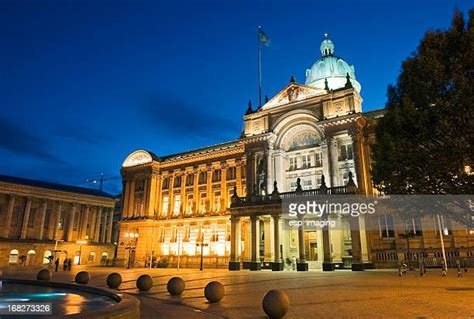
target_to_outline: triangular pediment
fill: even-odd
[[[295,102],[304,100],[315,96],[327,94],[326,90],[295,83],[291,83],[284,88],[267,102],[262,106],[262,110],[264,110],[284,105]]]

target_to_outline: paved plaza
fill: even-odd
[[[406,276],[399,278],[396,270],[373,270],[362,272],[341,271],[331,272],[314,271],[304,272],[296,272],[292,271],[276,272],[267,271],[253,272],[245,270],[233,272],[222,270],[172,269],[142,269],[100,268],[77,268],[70,272],[53,273],[53,281],[72,281],[75,273],[81,270],[88,270],[92,277],[90,285],[105,288],[105,281],[107,274],[116,271],[121,273],[124,281],[120,288],[121,293],[136,295],[141,301],[142,318],[265,318],[260,302],[268,290],[277,288],[286,291],[290,300],[290,309],[285,318],[450,318],[465,318],[474,317],[474,271],[465,273],[463,278],[457,278],[456,270],[450,270],[447,277],[441,277],[438,269],[428,270],[426,277],[420,277],[417,271],[408,272]],[[219,304],[207,304],[203,291],[206,284],[211,281],[219,281],[225,285],[226,295]],[[166,283],[173,276],[180,276],[186,281],[186,288],[181,297],[171,297],[166,290]],[[135,287],[135,279],[142,274],[148,274],[153,277],[154,284],[149,293],[139,293]],[[5,270],[4,277],[34,278],[36,270],[25,271]]]

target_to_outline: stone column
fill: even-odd
[[[261,264],[259,258],[259,241],[258,222],[259,220],[257,216],[252,216],[250,217],[251,223],[251,259],[250,270],[260,270],[261,268]]]
[[[237,162],[236,165],[236,183],[237,191],[238,195],[242,197],[244,196],[242,186],[242,162]]]
[[[143,182],[144,187],[143,192],[142,206],[142,210],[138,212],[140,217],[143,217],[148,215],[149,198],[150,184],[150,178],[145,178]]]
[[[2,237],[5,238],[9,238],[9,234],[11,221],[14,208],[15,200],[15,195],[10,195],[9,198],[8,206],[7,211],[5,223],[5,229],[2,230]]]
[[[103,209],[102,207],[98,207],[97,210],[97,212],[95,224],[95,229],[94,240],[95,242],[99,242],[100,240],[100,232],[102,216]]]
[[[264,260],[267,261],[272,261],[274,256],[274,250],[272,238],[273,236],[273,232],[272,221],[270,217],[267,216],[263,218],[264,225],[263,223],[264,233]]]
[[[228,199],[227,182],[226,184],[227,176],[227,168],[228,167],[224,166],[221,169],[221,194],[220,211],[225,212],[230,203],[228,203]]]
[[[108,213],[106,208],[103,209],[103,214],[101,215],[101,219],[99,224],[101,225],[102,230],[100,236],[100,241],[101,243],[105,243],[106,238],[106,234],[107,228],[106,230],[107,217],[107,213]]]
[[[240,263],[238,253],[238,244],[239,246],[238,239],[238,228],[240,221],[240,217],[231,217],[231,234],[230,238],[231,250],[230,255],[229,270],[240,270]]]
[[[360,230],[359,217],[349,217],[350,219],[351,242],[352,246],[352,271],[364,271],[364,265],[362,261],[362,252],[361,245]]]
[[[32,201],[30,197],[28,197],[27,200],[25,209],[23,217],[22,227],[21,228],[20,239],[26,239],[27,233],[27,229],[28,221],[30,216],[31,206]]]
[[[43,201],[40,213],[40,219],[39,230],[39,234],[38,238],[39,240],[43,240],[44,231],[45,219],[47,207],[47,200]],[[49,224],[48,226],[50,227]]]
[[[255,154],[248,152],[247,155],[246,176],[246,196],[247,198],[251,198],[253,194],[254,190],[255,176],[254,170],[255,172]]]
[[[338,150],[337,139],[329,136],[328,141],[328,157],[330,181],[330,187],[334,187],[342,185],[338,185],[339,176],[338,175],[339,171],[338,164]]]
[[[57,204],[55,215],[54,217],[53,234],[53,240],[58,240],[58,230],[60,218],[61,213],[62,209],[62,204],[60,203]],[[62,225],[64,230],[64,226],[66,225]]]
[[[308,264],[306,261],[305,249],[304,230],[304,226],[302,225],[298,227],[298,243],[299,259],[297,263],[297,271],[307,271],[308,269]],[[303,221],[302,217],[300,220]]]
[[[150,218],[152,218],[155,216],[155,212],[157,209],[156,205],[157,199],[157,188],[158,180],[156,175],[152,173],[151,177],[150,178],[150,184],[149,195],[147,203],[147,207],[145,215]]]
[[[97,207],[91,207],[90,220],[89,238],[91,242],[95,241],[95,233],[96,225],[97,211]]]
[[[111,243],[112,238],[113,222],[113,218],[114,210],[113,208],[109,208],[108,223],[107,232],[107,236],[106,241],[107,243]],[[154,238],[151,240],[155,240]]]
[[[130,187],[128,205],[128,217],[130,218],[134,216],[135,206],[135,182],[136,181],[132,180],[130,182]]]
[[[79,238],[81,240],[85,239],[88,234],[87,226],[88,224],[89,215],[90,211],[90,207],[87,205],[86,204],[83,215],[81,231]]]
[[[68,220],[67,229],[66,241],[72,241],[73,229],[76,212],[76,205],[72,205]]]
[[[331,253],[330,236],[328,226],[325,226],[322,230],[323,251],[323,271],[334,271],[335,269],[335,265],[332,261]],[[328,220],[327,214],[326,216],[325,220]]]
[[[122,209],[121,216],[122,218],[126,218],[129,217],[128,209],[129,207],[130,187],[130,183],[128,180],[124,180],[123,184],[122,201],[121,205],[122,203],[121,211]]]
[[[280,216],[278,215],[274,215],[273,218],[273,222],[274,230],[273,235],[274,247],[274,259],[272,265],[272,271],[281,271],[284,269],[284,265],[281,258],[280,251]]]

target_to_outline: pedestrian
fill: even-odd
[[[442,266],[442,277],[446,277],[447,275],[446,265],[443,263]]]
[[[67,271],[67,258],[65,258],[63,262],[63,271]]]
[[[295,256],[293,256],[292,259],[292,266],[293,270],[296,270],[297,262],[297,260]]]
[[[458,278],[462,278],[463,276],[462,272],[461,271],[461,264],[459,259],[456,260],[457,274]]]
[[[55,272],[58,272],[59,264],[59,258],[57,258],[55,262]]]
[[[71,258],[68,258],[67,266],[67,270],[70,271],[71,271],[71,268],[72,262]]]

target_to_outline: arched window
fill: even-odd
[[[93,263],[95,260],[95,256],[96,258],[95,252],[90,252],[88,257],[88,261],[89,263]]]
[[[16,264],[18,261],[18,257],[19,253],[18,250],[14,249],[10,251],[9,262],[11,264]]]
[[[108,258],[108,253],[107,252],[103,252],[101,255],[101,259],[103,260]]]
[[[26,266],[31,266],[35,264],[35,260],[36,254],[35,250],[29,250],[27,253],[26,262]]]
[[[43,263],[44,265],[49,264],[52,259],[52,252],[48,250],[47,249],[44,253],[43,258]]]

